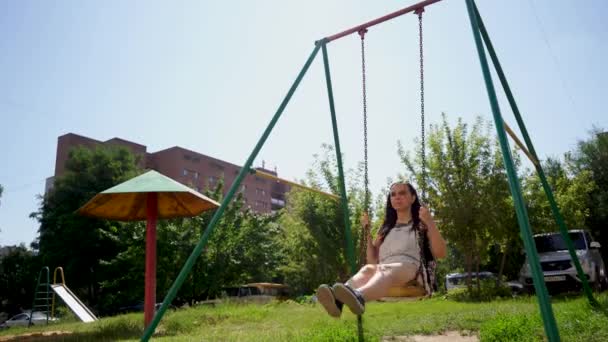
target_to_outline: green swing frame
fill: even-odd
[[[546,178],[516,103],[474,0],[465,0],[468,14],[498,137],[507,173],[510,190],[514,199],[516,213],[524,246],[530,262],[533,280],[546,334],[549,341],[560,341],[559,334],[535,245],[524,200],[507,139],[506,126],[502,118],[484,47],[484,42],[523,137],[529,157],[535,167],[551,207],[552,213],[564,239],[583,285],[584,292],[592,306],[598,307],[599,303],[595,299],[574,249],[574,245],[568,235],[568,230]],[[254,161],[315,58],[320,49],[322,53],[339,176],[341,204],[344,214],[344,221],[347,259],[352,273],[356,272],[355,256],[348,209],[343,167],[328,56],[327,45],[332,41],[357,32],[407,13],[422,9],[441,0],[426,0],[372,21],[315,42],[315,47],[249,156],[205,230],[199,242],[184,265],[150,324],[146,328],[141,340],[148,341],[198,258],[227,206],[231,202]],[[362,324],[359,316],[359,336],[362,337]],[[523,144],[515,138],[517,144]]]

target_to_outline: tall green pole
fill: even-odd
[[[147,327],[141,340],[145,342],[149,340],[164,314],[180,288],[203,249],[221,216],[239,188],[244,178],[248,174],[252,164],[271,132],[311,64],[318,52],[320,46],[317,44],[296,79],[256,145],[237,176],[218,209],[213,216],[210,222],[204,232],[199,242],[189,257],[170,289],[161,306],[154,317],[150,325]]]
[[[326,45],[328,39],[324,39],[316,43],[322,47],[322,50],[328,95],[331,116],[336,153],[339,175],[339,181],[341,197],[341,202],[344,215],[344,221],[346,241],[346,247],[347,257],[351,270],[351,274],[355,274],[357,270],[355,261],[353,243],[351,231],[348,204],[345,185],[343,167],[336,116],[334,102],[332,86],[329,65],[327,50]]]
[[[554,217],[569,251],[571,258],[574,262],[577,273],[582,282],[584,291],[588,299],[589,303],[593,306],[599,305],[593,295],[586,276],[581,266],[575,251],[573,243],[569,236],[567,227],[559,209],[550,186],[543,171],[541,164],[533,162],[549,202]],[[502,86],[504,90],[528,149],[537,162],[539,160],[515,100],[495,51],[478,10],[475,4],[475,9],[476,17],[479,23],[480,31]]]
[[[507,173],[510,189],[515,203],[515,207],[521,234],[527,254],[530,259],[530,265],[532,269],[534,283],[544,324],[545,331],[549,341],[559,341],[560,339],[552,308],[549,299],[538,257],[535,247],[529,220],[511,154],[503,122],[485,53],[480,35],[478,22],[475,13],[473,0],[466,0],[467,9],[480,62],[491,107]]]

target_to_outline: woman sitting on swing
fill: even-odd
[[[392,286],[402,286],[411,281],[416,280],[420,286],[424,287],[427,294],[431,293],[431,282],[425,262],[425,244],[429,245],[433,259],[444,258],[446,254],[446,243],[436,226],[431,214],[427,208],[421,206],[415,188],[409,183],[398,182],[391,185],[387,200],[384,221],[375,241],[371,243],[371,237],[367,237],[367,265],[363,266],[357,273],[344,284],[337,283],[331,287],[325,284],[320,286],[317,291],[318,300],[332,317],[339,317],[342,312],[342,307],[345,303],[354,314],[359,315],[364,314],[366,302],[377,300],[387,295]],[[365,214],[361,222],[364,226],[369,224],[369,218]]]

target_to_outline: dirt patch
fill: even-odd
[[[447,331],[440,335],[425,335],[403,336],[385,336],[380,340],[383,342],[447,342],[478,342],[479,338],[475,335],[471,333],[463,333],[456,331]]]
[[[61,340],[61,338],[73,333],[69,331],[47,331],[48,332],[25,333],[27,334],[14,335],[0,336],[0,341],[4,342],[5,341],[50,341]]]

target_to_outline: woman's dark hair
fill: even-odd
[[[391,200],[390,190],[396,185],[406,185],[411,195],[415,196],[415,199],[411,206],[411,215],[413,222],[412,229],[418,230],[420,227],[420,221],[419,212],[421,205],[417,193],[416,189],[408,182],[400,182],[394,183],[389,187],[389,194],[387,195],[387,199],[385,213],[385,217],[382,225],[379,231],[379,240],[381,244],[390,231],[395,227],[397,219],[397,214],[396,210],[392,207]]]

